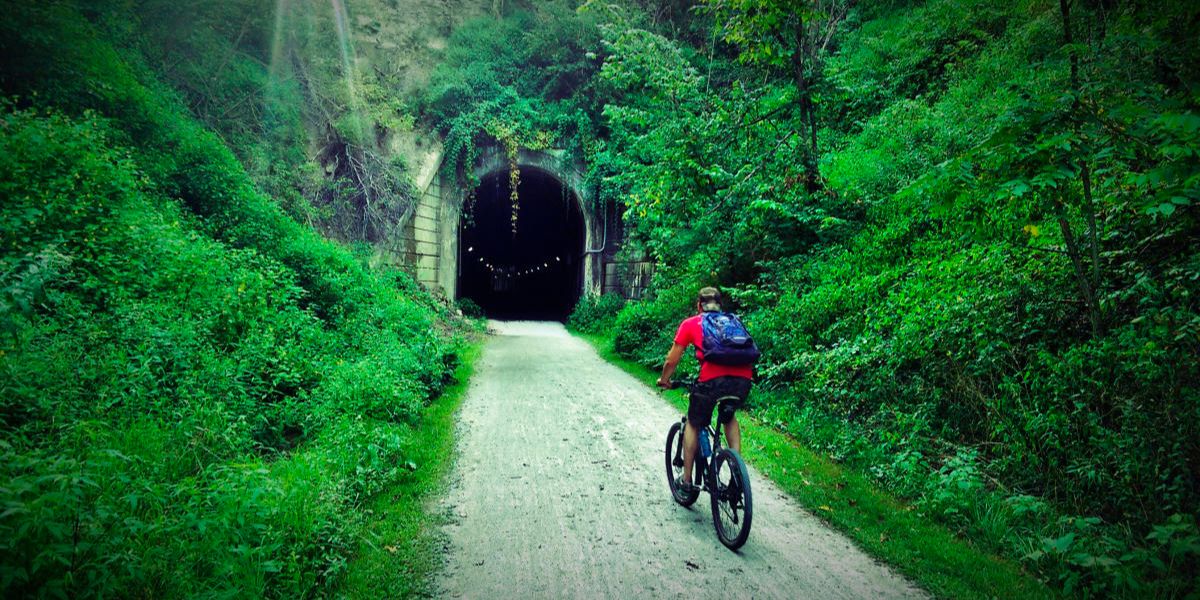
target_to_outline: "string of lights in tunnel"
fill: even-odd
[[[519,267],[512,265],[495,265],[487,261],[484,257],[480,256],[477,261],[494,274],[498,271],[503,275],[516,276],[526,276],[536,274],[542,271],[549,269],[551,265],[548,259],[539,265],[536,263]],[[554,256],[554,263],[561,263],[561,256]],[[467,248],[467,252],[471,253],[475,250],[472,246]]]

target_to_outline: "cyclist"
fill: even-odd
[[[702,320],[705,313],[722,311],[722,296],[717,288],[705,287],[699,291],[696,306],[698,314],[684,320],[679,326],[672,346],[667,354],[658,386],[665,389],[671,386],[670,379],[689,344],[696,347],[696,355],[701,364],[698,382],[690,396],[684,438],[684,472],[676,486],[686,491],[695,490],[692,475],[693,462],[699,443],[699,430],[710,425],[716,399],[733,395],[739,400],[722,402],[718,412],[718,419],[724,428],[729,447],[740,453],[740,427],[735,414],[736,410],[743,407],[751,387],[754,368],[750,365],[725,365],[704,361]]]

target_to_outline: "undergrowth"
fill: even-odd
[[[454,377],[465,327],[401,271],[370,270],[349,252],[295,222],[258,190],[221,139],[196,122],[171,92],[110,44],[70,5],[55,3],[14,9],[0,26],[0,84],[7,99],[0,102],[0,354],[0,587],[5,597],[308,597],[330,593],[344,576],[364,529],[363,506],[425,467],[412,447],[426,407]]]

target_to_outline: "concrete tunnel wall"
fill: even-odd
[[[419,283],[452,299],[456,299],[460,264],[459,233],[464,199],[471,190],[462,188],[441,173],[441,152],[434,159],[425,161],[418,173],[417,181],[420,192],[413,216],[402,230],[403,261],[411,267]],[[520,169],[536,170],[551,176],[574,196],[584,220],[584,247],[580,249],[582,260],[581,294],[600,293],[603,281],[603,252],[612,242],[604,228],[603,219],[596,215],[592,205],[590,193],[584,185],[583,166],[564,159],[561,151],[538,151],[522,149],[518,152],[517,164]],[[482,149],[473,172],[478,181],[499,172],[508,172],[509,159],[500,147],[487,147]]]

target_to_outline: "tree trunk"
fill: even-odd
[[[1092,324],[1093,336],[1098,337],[1104,333],[1104,320],[1099,301],[1101,285],[1101,275],[1099,259],[1099,236],[1096,209],[1092,187],[1092,175],[1088,158],[1085,154],[1080,161],[1080,177],[1083,193],[1083,200],[1081,208],[1088,222],[1087,242],[1090,264],[1090,277],[1085,274],[1081,264],[1076,264],[1077,277],[1081,278],[1081,285],[1090,288],[1091,299],[1088,303]],[[1071,25],[1071,11],[1073,0],[1059,0],[1060,11],[1063,24],[1063,38],[1064,46],[1068,47],[1068,55],[1071,91],[1074,99],[1072,105],[1074,128],[1079,133],[1079,117],[1082,89],[1079,75],[1078,54],[1074,48],[1069,48],[1075,43]],[[1082,260],[1077,244],[1072,235],[1072,243],[1076,244],[1072,257],[1073,262]],[[1067,227],[1064,231],[1064,239],[1070,231],[1060,211],[1060,227]],[[1072,251],[1069,244],[1068,251]]]
[[[1065,198],[1061,197],[1056,202],[1058,221],[1068,256],[1072,264],[1077,284],[1087,310],[1093,337],[1097,337],[1101,334],[1102,324],[1096,292],[1092,287],[1083,264],[1083,260],[1078,241],[1070,225],[1066,212],[1066,205]],[[1061,192],[1064,196],[1066,192]]]
[[[806,60],[808,51],[805,32],[805,23],[803,15],[798,15],[794,33],[794,40],[795,46],[792,57],[793,75],[797,88],[801,122],[808,130],[809,143],[800,155],[805,169],[806,187],[810,192],[816,189],[819,178],[817,162],[817,136],[814,112],[808,78],[806,74]]]

